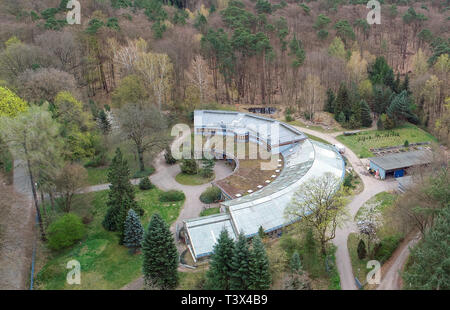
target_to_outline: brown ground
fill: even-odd
[[[266,186],[269,184],[264,181],[267,180],[275,180],[271,175],[280,175],[274,170],[282,170],[282,166],[278,167],[279,164],[283,165],[283,157],[277,154],[272,156],[272,162],[274,163],[269,166],[270,170],[261,169],[261,164],[271,162],[270,160],[254,159],[249,159],[248,154],[248,145],[246,145],[246,159],[239,159],[239,166],[233,174],[224,179],[214,182],[226,192],[234,197],[238,193],[243,196],[247,194],[250,189],[254,191],[259,190],[258,185]],[[262,158],[267,158],[267,153],[266,151]],[[277,159],[281,159],[280,163]]]
[[[34,209],[29,205],[31,201],[16,193],[11,186],[5,185],[3,176],[0,175],[0,290],[9,289],[27,289],[29,284],[29,277],[34,237],[34,222],[35,216],[34,212],[29,212]]]

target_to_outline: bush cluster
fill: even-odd
[[[209,204],[212,203],[218,202],[221,198],[221,191],[218,187],[214,186],[208,188],[201,194],[200,199],[201,202]]]
[[[47,231],[48,237],[48,246],[53,250],[59,250],[73,245],[77,241],[83,238],[85,231],[81,218],[74,214],[68,213],[58,219],[50,225]]]
[[[181,201],[185,199],[185,194],[181,191],[173,190],[169,190],[169,191],[161,193],[159,197],[159,200],[162,202],[170,202]]]

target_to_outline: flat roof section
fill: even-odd
[[[199,258],[210,255],[217,240],[222,230],[226,229],[230,237],[234,240],[236,240],[236,235],[232,226],[229,213],[224,213],[201,217],[184,221],[192,249],[196,258]]]
[[[427,164],[432,161],[432,155],[430,151],[426,150],[418,150],[416,151],[404,152],[386,155],[378,157],[373,157],[369,158],[369,160],[386,171],[410,167],[413,166]]]
[[[222,125],[229,129],[233,129],[255,131],[255,130],[259,132],[261,138],[267,140],[270,136],[270,129],[272,124],[279,124],[279,141],[271,141],[271,145],[277,145],[292,141],[299,141],[307,138],[302,132],[289,125],[274,119],[239,112],[215,110],[194,110],[194,126],[198,128],[202,127],[221,128]],[[259,130],[261,129],[261,125],[265,125],[268,132]]]

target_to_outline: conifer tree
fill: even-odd
[[[253,244],[253,248],[251,252],[250,267],[250,283],[249,288],[256,290],[265,290],[269,289],[271,284],[272,280],[269,268],[269,262],[264,245],[258,234],[253,239],[252,246]]]
[[[207,281],[206,279],[205,287],[206,289],[223,290],[230,290],[231,267],[231,263],[233,252],[234,245],[234,241],[230,238],[227,230],[223,229],[219,236],[217,242],[214,246],[213,253],[210,260],[210,267],[206,275]]]
[[[333,91],[329,88],[326,93],[327,98],[326,100],[325,107],[325,111],[327,112],[334,113],[334,106],[335,96]]]
[[[290,261],[290,266],[289,266],[292,273],[299,274],[301,275],[303,273],[303,269],[300,258],[299,253],[296,251],[295,251],[292,256],[291,260]]]
[[[264,239],[265,235],[264,229],[261,225],[258,230],[258,234],[261,239]]]
[[[371,127],[372,123],[371,111],[366,101],[365,100],[361,100],[360,103],[360,113],[361,113],[360,117],[362,126],[367,127]]]
[[[349,118],[350,104],[350,100],[348,90],[346,86],[342,83],[339,88],[337,96],[335,100],[334,109],[335,117],[338,122],[344,122],[347,120],[347,115]],[[342,121],[342,119],[340,116],[342,112],[346,118]]]
[[[105,112],[104,110],[101,110],[98,115],[99,125],[100,128],[103,134],[106,135],[110,133],[111,131],[111,125],[106,113]]]
[[[132,253],[136,253],[136,249],[140,247],[143,239],[143,235],[144,231],[140,221],[139,217],[133,209],[130,209],[126,218],[124,226],[124,245],[129,248]]]
[[[151,219],[147,230],[144,235],[144,239],[142,243],[143,263],[143,268],[144,280],[147,287],[163,289],[173,289],[177,286],[178,280],[178,274],[177,270],[178,264],[178,253],[174,241],[173,236],[166,224],[159,214],[155,213]]]
[[[108,181],[111,183],[108,195],[107,205],[109,208],[102,223],[105,229],[112,231],[117,231],[121,233],[120,244],[123,240],[123,229],[125,220],[129,209],[134,209],[138,215],[143,215],[143,209],[139,206],[135,200],[135,194],[134,189],[129,180],[130,174],[127,161],[123,157],[119,148],[117,148],[115,157],[113,158],[110,169],[108,173]]]
[[[360,260],[364,259],[367,255],[366,246],[363,240],[361,239],[358,244],[357,251],[358,257]]]
[[[241,232],[236,243],[234,247],[233,252],[231,263],[231,270],[230,289],[235,290],[245,290],[249,289],[250,283],[249,273],[250,269],[250,264],[251,254],[248,246],[247,241],[243,233]]]

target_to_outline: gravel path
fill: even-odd
[[[377,290],[398,290],[402,288],[402,282],[400,274],[409,256],[410,252],[410,248],[414,247],[420,239],[421,235],[417,232],[411,239],[406,241],[400,245],[392,255],[388,262],[386,262],[383,266],[387,265],[387,271],[383,275],[380,285],[378,285]]]
[[[0,248],[0,289],[17,290],[21,290],[28,289],[32,254],[33,250],[33,243],[38,232],[35,228],[35,209],[32,201],[31,186],[26,171],[26,166],[20,161],[14,161],[14,182],[12,187],[0,185],[0,195],[3,195],[4,203],[10,208],[2,210],[2,216],[1,220],[2,224]]]

